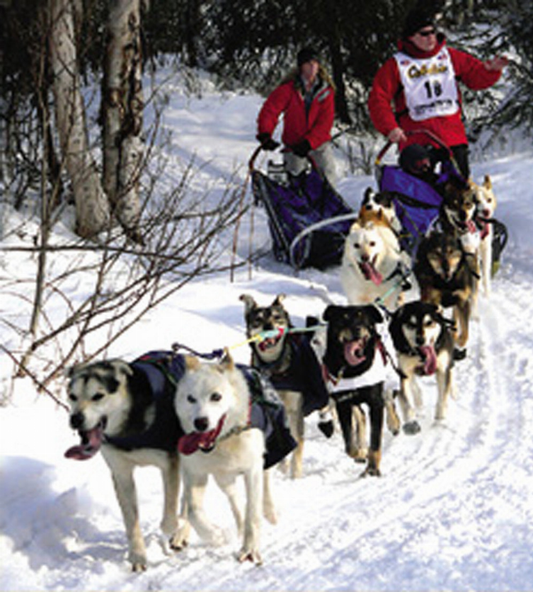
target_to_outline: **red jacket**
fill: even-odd
[[[437,136],[449,147],[468,143],[460,109],[454,115],[430,118],[421,122],[414,121],[409,117],[396,60],[391,56],[378,71],[375,77],[368,101],[368,106],[371,119],[376,129],[386,136],[399,125],[405,132],[423,128]],[[487,70],[482,61],[464,52],[448,47],[457,80],[473,91],[491,87],[501,77],[501,72]],[[437,54],[445,44],[445,37],[439,36],[436,48],[430,53],[422,53],[411,43],[404,41],[398,43],[398,49],[414,58],[426,58]],[[427,144],[431,140],[425,135],[411,135],[405,145],[401,144],[400,149],[411,143]]]
[[[311,104],[307,116],[299,79],[280,84],[267,98],[258,115],[258,133],[267,133],[272,135],[278,123],[280,115],[284,112],[284,125],[282,135],[282,141],[287,146],[292,146],[304,140],[308,140],[313,150],[331,139],[331,131],[334,121],[335,110],[334,99],[334,89],[323,81]]]

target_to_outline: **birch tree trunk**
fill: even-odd
[[[80,90],[74,22],[74,8],[71,0],[49,0],[51,22],[50,39],[50,58],[53,75],[53,92],[55,101],[55,114],[62,158],[72,185],[76,211],[76,231],[80,236],[88,238],[93,236],[109,225],[110,218],[108,202],[104,193],[95,163],[90,153],[86,125],[84,106]]]
[[[139,230],[139,222],[141,210],[139,192],[139,182],[144,145],[142,137],[143,127],[142,57],[141,36],[141,11],[148,9],[148,0],[111,0],[107,32],[107,44],[104,68],[103,108],[104,138],[104,187],[115,215],[130,238],[142,244],[142,240]]]

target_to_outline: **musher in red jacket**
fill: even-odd
[[[406,132],[421,129],[427,130],[439,138],[451,149],[462,174],[467,179],[470,174],[468,156],[468,142],[462,116],[459,81],[472,90],[486,89],[496,83],[508,61],[504,56],[483,62],[467,53],[446,46],[446,41],[443,33],[437,33],[433,14],[420,10],[413,10],[407,16],[402,37],[398,43],[398,52],[386,61],[376,74],[368,101],[370,116],[375,128],[393,142],[398,143],[400,151],[410,144],[435,144],[424,134],[407,135]]]
[[[258,132],[256,137],[264,149],[273,150],[280,145],[272,137],[282,112],[284,116],[284,124],[281,138],[288,151],[284,153],[285,168],[290,174],[299,175],[309,164],[308,155],[313,159],[317,167],[333,185],[335,181],[335,163],[330,142],[335,113],[334,86],[324,67],[320,63],[319,55],[311,48],[303,48],[297,55],[297,68],[286,77],[282,82],[267,98],[258,115]]]

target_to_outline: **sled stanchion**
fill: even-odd
[[[246,176],[242,188],[239,199],[239,209],[234,232],[233,239],[231,260],[230,267],[230,282],[233,283],[234,279],[235,265],[238,237],[240,228],[240,224],[244,209],[244,200],[249,180],[254,169],[254,164],[255,160],[262,149],[262,146],[258,146],[254,151],[250,159]]]

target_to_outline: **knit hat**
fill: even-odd
[[[313,60],[320,61],[319,55],[317,51],[311,47],[304,47],[298,52],[297,57],[297,63],[299,68],[305,63],[309,62]]]
[[[407,39],[425,27],[431,26],[435,27],[435,18],[433,14],[425,10],[416,9],[409,12],[405,20],[402,36],[403,39]]]

